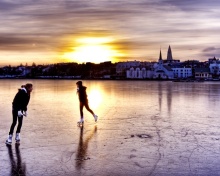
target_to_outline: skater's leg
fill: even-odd
[[[90,108],[88,102],[88,100],[85,104],[86,109],[92,114],[95,120],[95,123],[97,121],[98,117]]]
[[[80,117],[81,115],[79,122],[78,120],[78,124],[80,124],[84,123],[83,110],[84,105],[81,101],[80,103],[80,107],[79,105],[80,111]]]
[[[19,117],[18,118],[18,126],[16,132],[16,133],[20,133],[23,121],[23,116]]]
[[[15,127],[17,123],[17,119],[18,111],[13,110],[12,112],[13,120],[10,128],[9,135],[12,135],[14,130],[14,126]]]
[[[95,123],[97,121],[98,117],[89,107],[88,102],[86,102],[85,105],[86,109],[92,114],[95,120]]]
[[[83,109],[84,105],[81,101],[80,104],[80,115],[82,119],[83,117]]]
[[[94,114],[94,113],[90,108],[88,104],[88,102],[85,103],[85,107],[93,116]]]

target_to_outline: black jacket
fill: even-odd
[[[85,86],[80,86],[82,87],[79,87],[78,91],[79,101],[84,103],[88,101],[87,99],[86,88]]]
[[[12,103],[13,109],[14,110],[18,110],[27,111],[27,106],[29,102],[30,98],[30,96],[23,87],[22,89],[19,89],[17,94],[16,94]]]

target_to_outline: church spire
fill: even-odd
[[[167,60],[172,61],[173,60],[172,55],[172,53],[170,45],[169,46],[167,54]]]
[[[160,53],[158,62],[159,64],[163,64],[162,55],[161,50],[160,48]]]
[[[161,48],[160,51],[159,60],[162,60]]]

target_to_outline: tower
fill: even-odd
[[[159,59],[158,63],[161,64],[163,63],[161,50],[160,48],[160,52]]]
[[[172,53],[170,45],[169,46],[167,54],[167,59],[168,61],[172,61],[173,60],[172,55]]]

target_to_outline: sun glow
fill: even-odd
[[[75,47],[72,48],[72,52],[65,53],[64,56],[64,57],[69,59],[70,60],[75,61],[79,63],[88,62],[98,63],[106,61],[112,61],[115,57],[120,55],[119,52],[117,52],[111,44],[114,40],[111,38],[91,37],[87,37],[89,38],[82,38],[76,39],[75,44],[74,42]]]
[[[101,90],[93,89],[89,92],[88,91],[89,96],[88,94],[89,101],[89,105],[90,104],[92,108],[97,109],[100,105],[102,101],[102,93],[99,91]]]

